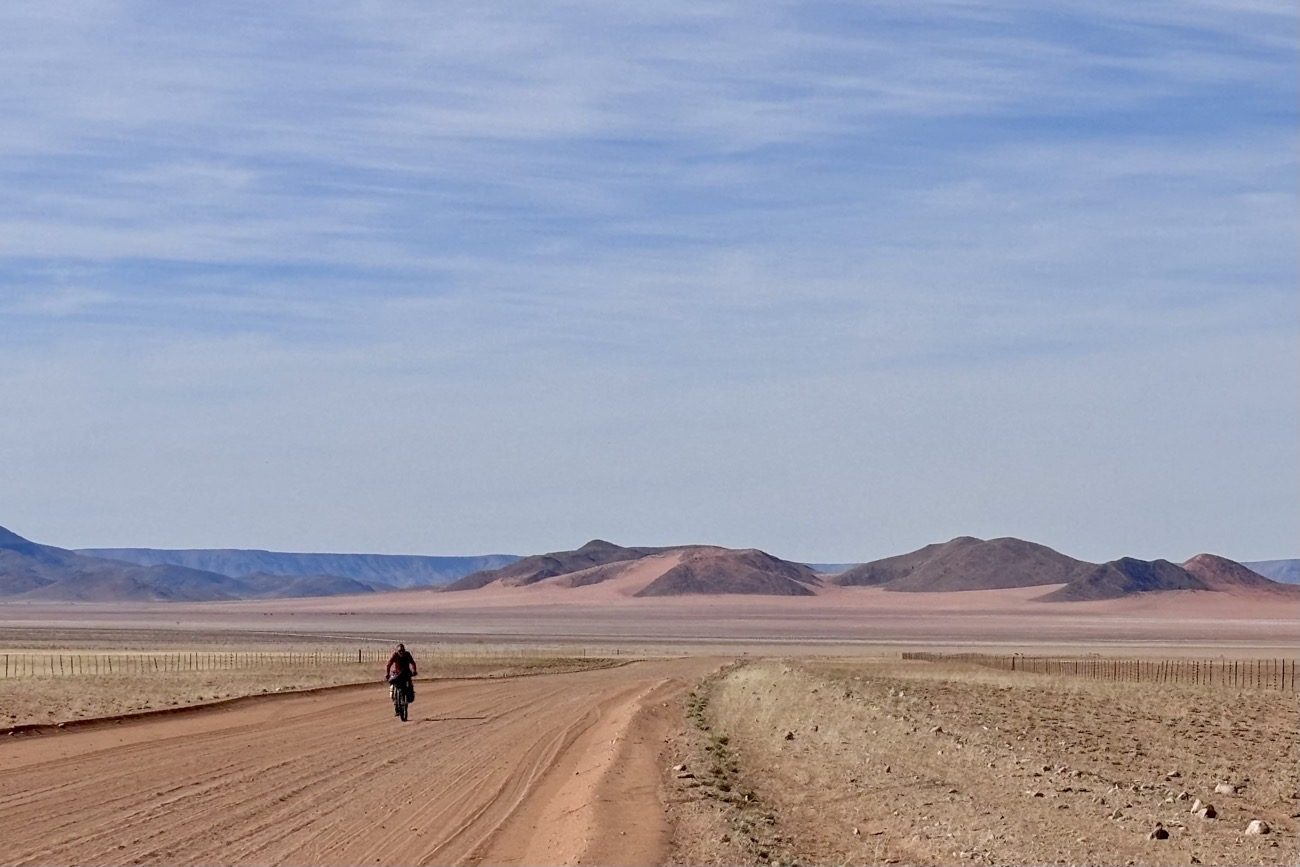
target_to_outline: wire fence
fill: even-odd
[[[1000,670],[1081,677],[1100,681],[1163,684],[1183,684],[1297,692],[1297,660],[1284,658],[1268,659],[1207,659],[1191,658],[1169,659],[1144,659],[1093,657],[1071,658],[966,653],[952,654],[904,652],[903,659],[937,662],[962,663]]]
[[[381,664],[388,658],[390,651],[370,648],[299,651],[274,651],[261,652],[243,651],[142,652],[138,653],[108,652],[99,653],[27,652],[4,653],[0,666],[0,678],[145,674],[172,672],[193,672],[266,668],[300,668],[349,665]]]
[[[0,678],[128,675],[261,669],[300,669],[348,666],[382,666],[392,654],[389,647],[362,646],[322,648],[298,651],[176,651],[104,652],[12,651],[0,653]],[[595,653],[583,647],[533,647],[450,646],[425,649],[413,647],[419,661],[450,662],[490,659],[522,659],[621,655],[617,650]]]

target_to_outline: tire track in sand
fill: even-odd
[[[646,785],[644,768],[654,768],[661,738],[645,727],[646,713],[661,709],[712,666],[707,661],[646,661],[613,669],[496,680],[422,683],[410,723],[394,721],[385,688],[276,698],[218,711],[0,742],[0,831],[6,864],[314,864],[575,863],[587,852],[615,853],[620,863],[651,863],[662,858],[665,834],[652,832],[663,813],[656,787]],[[629,839],[631,816],[643,827]]]

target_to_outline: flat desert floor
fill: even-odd
[[[951,593],[899,593],[870,588],[832,589],[813,597],[688,597],[633,600],[604,585],[572,589],[534,588],[456,593],[425,591],[256,602],[184,604],[0,603],[0,640],[81,641],[105,631],[114,643],[124,634],[134,634],[141,643],[232,636],[241,643],[259,639],[403,640],[423,643],[550,644],[641,650],[660,647],[674,653],[689,650],[810,651],[915,648],[920,650],[1000,646],[1020,650],[1086,647],[1096,651],[1268,655],[1300,650],[1300,598],[1238,597],[1217,593],[1183,591],[1099,602],[1041,603],[1032,599],[1052,588]]]
[[[1295,864],[1300,845],[1300,702],[1295,691],[1163,683],[1118,683],[900,659],[900,650],[1295,660],[1300,654],[1300,611],[1295,604],[1188,593],[1107,603],[1042,605],[1024,591],[919,595],[867,590],[796,599],[629,599],[611,595],[401,593],[382,596],[194,605],[0,605],[0,648],[29,651],[377,646],[404,639],[428,665],[409,724],[395,720],[380,683],[344,684],[355,672],[283,672],[290,687],[343,683],[312,693],[267,693],[274,670],[245,681],[223,673],[220,694],[258,692],[240,701],[211,704],[207,680],[197,706],[137,717],[41,726],[0,738],[0,832],[6,864],[840,864],[844,863]],[[457,679],[434,665],[451,647],[568,661]],[[6,695],[51,702],[76,679],[31,677],[5,681]],[[139,679],[102,691],[139,708]],[[1269,826],[1267,835],[1245,833],[1254,819]]]

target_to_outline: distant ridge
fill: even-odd
[[[445,556],[276,552],[253,549],[191,549],[100,548],[78,550],[79,554],[143,565],[168,565],[181,566],[238,578],[253,576],[315,577],[326,576],[348,579],[366,586],[366,590],[340,590],[336,592],[367,592],[371,589],[404,588],[445,585],[473,572],[505,566],[520,559],[515,555]],[[333,595],[312,593],[294,595]]]
[[[32,542],[4,528],[0,528],[0,597],[37,600],[80,601],[204,601],[236,598],[242,588],[230,578],[218,574],[169,565],[143,566],[85,556],[68,550]]]
[[[191,602],[361,594],[394,589],[394,582],[447,581],[480,565],[508,562],[513,558],[503,554],[484,557],[427,557],[392,555],[282,554],[262,551],[123,549],[91,549],[75,551],[34,543],[0,526],[0,599],[63,601],[184,601]],[[350,571],[362,578],[314,571],[313,566]],[[236,574],[190,566],[199,563],[219,566]],[[90,551],[114,556],[93,556]],[[378,580],[380,574],[391,581]]]
[[[931,544],[912,552],[867,563],[830,577],[828,582],[842,586],[880,586],[893,591],[928,592],[1003,589],[1067,583],[1093,568],[1093,564],[1071,558],[1043,545],[1008,537],[986,540],[963,536],[944,543]]]
[[[1250,561],[1242,564],[1258,574],[1277,582],[1289,584],[1300,584],[1300,559],[1279,559],[1281,560]]]

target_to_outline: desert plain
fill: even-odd
[[[893,593],[875,588],[827,588],[812,597],[696,596],[640,599],[609,583],[573,588],[528,587],[454,594],[419,590],[365,596],[208,603],[10,603],[0,606],[0,652],[18,656],[243,653],[266,662],[244,668],[48,674],[0,679],[0,831],[6,864],[1189,864],[1296,864],[1300,829],[1300,696],[1284,678],[1250,685],[1118,680],[989,668],[957,654],[1065,660],[1268,660],[1293,665],[1300,656],[1300,601],[1188,591],[1071,604],[1035,601],[1044,588],[938,593]],[[374,655],[404,640],[422,666],[410,722],[395,720]],[[343,660],[302,664],[317,650]],[[1269,832],[1246,833],[1257,819]]]

